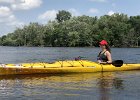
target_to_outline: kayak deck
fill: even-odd
[[[139,70],[140,68],[140,64],[124,64],[120,67],[115,67],[114,65],[110,64],[101,64],[94,62],[86,60],[79,60],[77,61],[73,60],[70,60],[66,61],[57,61],[53,63],[40,62],[36,63],[30,63],[14,64],[0,64],[0,75],[4,75],[19,74],[40,74],[38,73],[46,74],[50,74],[67,73],[80,73],[91,72],[95,72],[112,71],[118,71],[135,70]]]

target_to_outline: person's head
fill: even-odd
[[[99,42],[99,44],[102,49],[107,49],[110,53],[111,51],[107,41],[105,40],[101,40],[103,41]]]

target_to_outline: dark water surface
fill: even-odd
[[[140,71],[138,70],[136,71],[125,71],[115,72],[93,73],[75,74],[51,75],[47,75],[43,74],[39,75],[24,75],[4,76],[0,76],[0,100],[139,100],[140,98]],[[60,47],[62,48],[56,47],[57,48],[49,47],[14,47],[0,47],[0,63],[12,63],[35,62],[52,62],[58,60],[64,60],[73,59],[76,57],[80,56],[84,57],[84,59],[95,61],[98,53],[100,49],[98,48],[66,48]],[[115,59],[120,59],[124,60],[125,63],[140,63],[140,48],[112,48],[112,58]]]

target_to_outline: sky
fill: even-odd
[[[31,22],[37,22],[41,24],[47,24],[47,23],[50,19],[51,21],[55,20],[58,11],[63,10],[69,11],[72,15],[73,16],[78,16],[85,15],[93,17],[91,16],[97,16],[99,17],[105,15],[111,15],[115,13],[123,13],[128,15],[129,16],[133,16],[140,15],[140,8],[139,3],[140,5],[140,0],[0,0],[0,36],[2,36],[12,32],[17,28],[24,27],[22,26],[27,25]]]

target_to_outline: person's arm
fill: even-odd
[[[108,50],[106,53],[106,55],[108,60],[107,63],[112,63],[112,59],[111,54]]]
[[[102,62],[100,58],[101,51],[100,51],[97,57],[97,62],[100,63]]]

